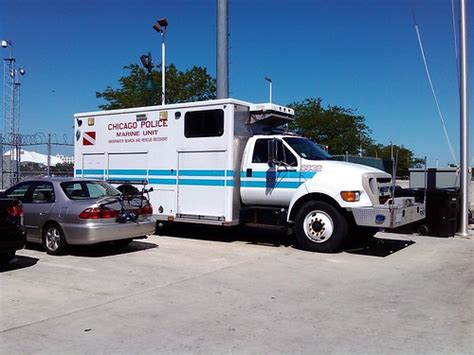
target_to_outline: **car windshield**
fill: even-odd
[[[81,200],[103,198],[101,197],[119,196],[120,192],[108,183],[100,181],[71,181],[67,182],[63,182],[60,184],[62,189],[70,200]]]
[[[298,155],[305,159],[310,160],[333,160],[332,156],[321,148],[316,144],[310,140],[305,138],[291,137],[283,138],[285,142],[287,142],[295,151]]]

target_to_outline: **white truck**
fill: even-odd
[[[286,124],[294,118],[294,110],[274,104],[255,104],[233,99],[220,99],[207,101],[75,114],[75,176],[101,179],[114,183],[146,184],[154,190],[150,197],[158,223],[181,222],[230,226],[240,224],[284,225],[294,228],[297,242],[303,249],[322,252],[332,252],[339,249],[346,239],[361,233],[373,236],[380,228],[393,228],[424,218],[425,204],[415,202],[413,198],[393,198],[392,193],[394,187],[391,175],[370,167],[332,160],[330,155],[309,139],[285,131]]]

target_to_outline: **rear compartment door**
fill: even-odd
[[[143,187],[143,183],[147,181],[148,173],[148,152],[117,152],[117,153],[108,153],[108,180],[115,184],[120,184],[128,182],[132,184],[137,184],[136,187],[141,189]]]
[[[105,168],[106,170],[106,161],[104,153],[84,153],[82,156],[82,169],[78,169],[75,173],[76,177],[80,177],[97,178],[103,179],[106,173]]]
[[[177,217],[206,219],[219,221],[224,220],[226,204],[226,154],[226,150],[208,150],[204,151],[178,151],[178,188]]]

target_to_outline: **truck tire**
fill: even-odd
[[[48,223],[43,229],[43,245],[47,253],[51,255],[60,255],[65,254],[68,247],[64,234],[64,233],[59,225],[55,223]]]
[[[297,213],[295,221],[295,232],[298,245],[304,250],[329,253],[338,251],[344,242],[346,238],[348,230],[348,224],[346,219],[338,209],[328,203],[321,201],[309,201],[304,204]]]

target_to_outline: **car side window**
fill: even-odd
[[[5,195],[9,198],[17,199],[23,202],[31,202],[31,199],[29,194],[27,193],[29,192],[32,185],[32,182],[25,182],[6,190]]]
[[[32,202],[35,203],[50,203],[54,202],[55,199],[54,188],[52,184],[48,182],[43,182],[45,183],[38,183],[35,187],[32,193]]]

